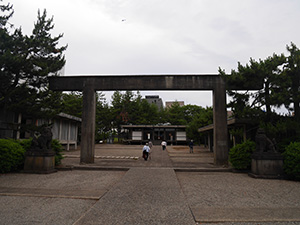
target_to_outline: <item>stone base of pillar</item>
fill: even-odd
[[[24,170],[21,172],[28,173],[47,174],[52,173],[57,171],[55,168],[55,153],[53,152],[27,152],[25,156]]]
[[[252,155],[251,172],[250,174],[249,172],[249,176],[256,178],[271,179],[282,179],[284,174],[283,169],[283,157],[279,154],[281,153],[268,153],[270,152],[258,153],[257,152]]]

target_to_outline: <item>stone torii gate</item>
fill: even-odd
[[[81,148],[80,163],[94,163],[95,131],[96,94],[96,91],[135,90],[177,90],[181,91],[192,90],[213,90],[213,112],[214,134],[214,165],[223,165],[228,163],[228,147],[226,95],[225,81],[218,75],[101,75],[99,76],[72,76],[50,77],[50,89],[56,91],[83,91],[82,133],[81,142]]]

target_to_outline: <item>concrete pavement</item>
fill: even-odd
[[[150,224],[172,224],[176,225],[187,224],[195,224],[193,216],[189,208],[184,195],[181,190],[174,170],[167,168],[139,168],[135,167],[130,169],[123,178],[82,217],[75,223],[76,225],[93,224]]]
[[[91,165],[79,165],[79,151],[65,152],[67,156],[63,161],[63,167],[56,173],[46,175],[17,173],[0,175],[0,224],[198,224],[296,224],[300,224],[300,183],[291,181],[254,179],[245,174],[232,173],[226,168],[219,168],[212,165],[213,160],[211,152],[196,146],[194,154],[189,154],[187,146],[169,146],[167,151],[162,151],[159,146],[154,146],[150,161],[144,161],[141,157],[141,146],[105,145],[97,145],[95,164]]]

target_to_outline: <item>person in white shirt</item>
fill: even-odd
[[[146,143],[143,148],[143,157],[145,161],[147,161],[149,154],[150,150],[149,145],[150,144]]]
[[[165,150],[167,145],[167,143],[164,139],[161,144],[162,148],[162,150]]]

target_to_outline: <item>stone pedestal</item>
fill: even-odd
[[[279,154],[281,153],[273,152],[267,152],[259,153],[261,152],[257,152],[252,155],[251,172],[250,174],[249,172],[249,176],[256,178],[275,179],[279,179],[283,177],[283,157]]]
[[[26,153],[25,157],[25,161],[24,168],[23,172],[27,173],[31,173],[46,174],[56,172],[55,167],[55,153],[51,151],[46,152],[34,151],[30,151]]]

